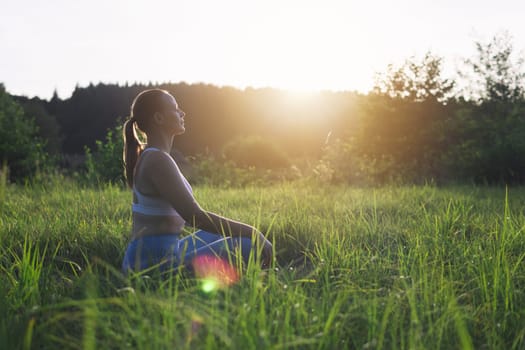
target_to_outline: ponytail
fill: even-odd
[[[137,162],[138,158],[144,147],[137,134],[139,131],[144,136],[142,133],[147,133],[149,129],[152,117],[155,112],[161,110],[165,104],[165,99],[166,95],[170,95],[167,91],[159,89],[151,89],[140,92],[135,98],[131,106],[131,117],[123,124],[123,136],[124,142],[123,153],[123,157],[125,172],[125,176],[129,187],[133,187],[134,173],[134,169]]]
[[[142,151],[143,147],[142,143],[138,139],[135,128],[135,121],[132,117],[124,123],[123,130],[124,147],[123,148],[123,158],[125,171],[125,175],[129,188],[133,187],[133,182],[134,170],[137,160],[139,156]]]

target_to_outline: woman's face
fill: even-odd
[[[184,120],[185,114],[179,107],[174,97],[166,93],[165,98],[166,108],[164,112],[165,119],[163,127],[169,128],[169,131],[175,135],[179,135],[185,132]]]

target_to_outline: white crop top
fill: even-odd
[[[133,191],[137,199],[137,203],[132,203],[132,212],[153,216],[171,216],[175,218],[178,226],[177,231],[182,230],[185,224],[185,220],[180,215],[172,206],[168,201],[160,197],[148,195],[145,195],[139,192],[134,184]],[[189,191],[192,192],[191,186],[187,180],[180,171],[177,165],[177,169],[183,180],[184,184]],[[143,153],[152,150],[164,152],[156,148],[151,147],[145,149]]]

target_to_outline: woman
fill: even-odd
[[[125,122],[123,130],[125,171],[128,185],[133,189],[132,219],[133,221],[131,239],[125,254],[122,267],[124,272],[143,270],[157,265],[163,271],[182,265],[190,266],[193,258],[200,255],[215,255],[227,259],[229,252],[241,250],[243,260],[247,261],[253,247],[262,253],[263,266],[269,264],[272,254],[272,245],[262,234],[253,227],[218,215],[202,209],[193,196],[191,187],[170,155],[174,136],[185,133],[184,120],[185,114],[179,107],[174,97],[166,91],[158,89],[150,89],[138,94],[131,107],[131,117]],[[185,225],[196,227],[199,231],[184,238],[179,237]],[[145,134],[147,142],[144,146],[137,137],[137,128]]]

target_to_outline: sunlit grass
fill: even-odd
[[[184,272],[166,278],[153,271],[124,277],[119,271],[130,225],[129,192],[116,187],[97,189],[81,188],[73,182],[61,180],[36,186],[4,186],[4,199],[0,203],[0,313],[0,348],[70,348],[75,349],[116,348],[153,349],[235,348],[242,349],[293,348],[442,349],[461,348],[520,349],[525,346],[525,247],[524,226],[525,189],[470,187],[409,187],[357,188],[300,183],[238,189],[195,188],[196,196],[203,207],[255,225],[268,234],[274,243],[277,260],[270,270],[262,270],[253,262],[243,268],[233,261],[234,274],[210,275],[210,264],[204,264],[200,275],[194,276]]]

